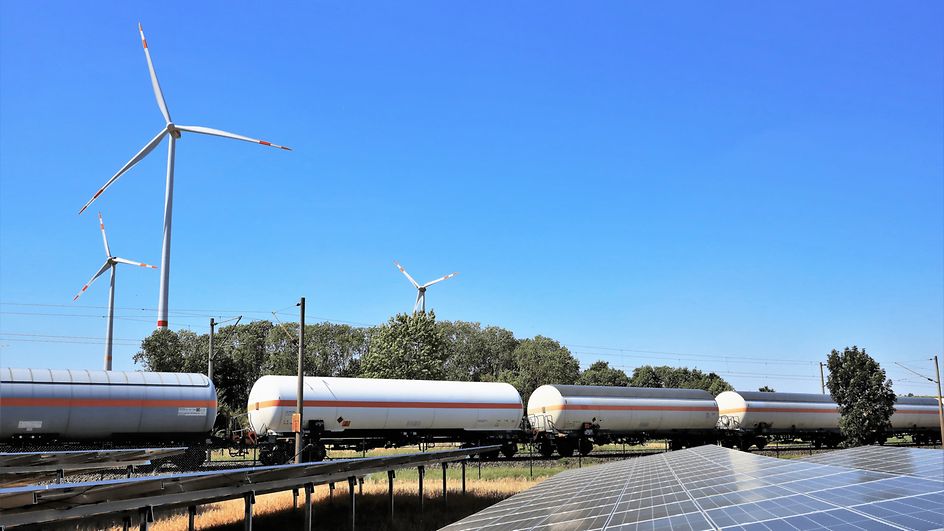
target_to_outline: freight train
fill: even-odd
[[[839,444],[838,407],[828,396],[790,393],[726,392],[714,397],[705,391],[685,389],[543,385],[531,394],[525,415],[520,394],[509,384],[490,382],[457,382],[315,377],[304,378],[303,422],[296,421],[297,377],[265,375],[255,383],[248,398],[246,436],[237,436],[226,419],[217,419],[216,389],[205,376],[198,374],[50,370],[46,369],[0,369],[0,449],[18,450],[72,446],[102,448],[183,445],[191,448],[181,466],[199,466],[210,448],[252,444],[265,464],[283,463],[295,458],[295,431],[303,433],[303,460],[323,460],[328,448],[368,448],[447,443],[470,445],[498,444],[502,455],[513,456],[521,443],[533,444],[543,456],[587,454],[597,445],[615,442],[640,443],[649,439],[665,439],[672,450],[714,442],[743,449],[764,447],[770,440],[806,440],[817,446]],[[936,398],[899,398],[886,433],[911,436],[917,444],[939,441]]]

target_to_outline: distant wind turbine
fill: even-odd
[[[84,293],[93,282],[107,270],[111,269],[108,314],[104,361],[104,370],[109,371],[112,369],[112,353],[115,287],[116,271],[116,266],[119,263],[154,269],[157,267],[155,266],[129,260],[112,255],[109,246],[101,214],[99,212],[99,219],[106,255],[106,260],[104,264],[98,271],[82,288],[78,294],[74,297],[73,303]]]
[[[127,163],[98,190],[79,212],[80,215],[89,206],[110,186],[122,175],[156,148],[165,136],[169,136],[165,198],[163,240],[162,246],[160,288],[158,306],[157,328],[164,328],[168,327],[168,302],[172,214],[175,149],[176,139],[180,138],[182,132],[196,133],[235,139],[288,150],[291,148],[273,144],[269,142],[206,127],[177,125],[172,121],[153,66],[143,29],[139,23],[139,30],[149,70],[152,86],[158,106],[166,122],[165,127],[151,140]]]
[[[395,259],[394,263],[398,269],[402,272],[418,291],[416,301],[412,312],[415,314],[419,311],[425,313],[425,293],[428,287],[458,275],[458,272],[454,272],[442,277],[427,283],[423,285],[419,285]]]

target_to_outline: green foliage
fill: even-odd
[[[761,392],[772,392],[770,393],[776,392],[775,389],[765,385],[765,386],[759,388],[758,391]]]
[[[361,376],[368,378],[398,378],[428,380],[436,380],[445,378],[446,342],[442,329],[436,324],[434,312],[420,313],[413,314],[397,314],[371,335],[369,351],[361,358]]]
[[[675,368],[667,366],[655,366],[645,365],[635,369],[630,379],[630,386],[637,387],[679,388],[696,389],[702,389],[716,396],[724,391],[734,390],[732,386],[717,374],[713,373],[705,373],[697,369],[681,368]]]
[[[515,366],[514,370],[507,370],[499,377],[500,381],[511,383],[519,391],[523,400],[527,401],[533,391],[542,384],[575,384],[580,375],[579,362],[566,347],[561,346],[557,341],[543,336],[536,336],[535,338],[522,340],[514,350]]]
[[[624,387],[629,385],[629,379],[624,371],[610,367],[607,361],[596,361],[580,374],[576,384],[582,385],[601,386],[622,386]]]
[[[445,379],[453,381],[496,381],[503,372],[511,370],[515,367],[514,351],[518,344],[511,331],[498,327],[490,326],[483,329],[479,323],[459,321],[446,321],[438,323],[448,347],[448,354],[444,365]]]
[[[885,372],[873,358],[863,350],[854,346],[841,351],[833,350],[828,357],[829,376],[826,383],[832,397],[839,406],[840,416],[840,428],[847,446],[861,446],[884,440],[884,433],[889,424],[889,420],[894,410],[895,394],[892,389],[892,381],[885,378]]]

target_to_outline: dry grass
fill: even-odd
[[[460,519],[541,482],[549,476],[531,479],[516,477],[487,480],[467,479],[467,494],[461,495],[461,482],[450,474],[447,480],[447,500],[443,500],[441,489],[441,474],[430,473],[424,482],[424,508],[421,513],[418,495],[418,483],[415,477],[398,477],[395,483],[395,520],[390,523],[386,476],[366,480],[363,486],[363,494],[356,497],[357,523],[358,529],[381,530],[407,530],[436,529]],[[258,496],[254,508],[253,529],[277,529],[298,528],[303,522],[304,492],[299,492],[299,510],[292,510],[293,494],[289,491]],[[350,529],[350,509],[347,482],[336,484],[333,499],[329,501],[328,486],[317,486],[312,496],[314,508],[313,525],[314,529]],[[196,529],[208,529],[216,531],[235,531],[243,528],[244,504],[241,499],[217,503],[199,507],[196,519]],[[158,511],[156,522],[149,528],[155,531],[187,530],[188,518],[185,511],[163,517]]]

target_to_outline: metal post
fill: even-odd
[[[820,373],[821,381],[821,394],[826,394],[825,386],[824,371],[824,364],[823,362],[819,362]]]
[[[464,458],[461,463],[462,467],[462,490],[463,496],[466,492],[466,461]]]
[[[424,466],[418,466],[418,479],[419,481],[418,486],[420,503],[421,513],[424,508],[424,497],[423,488],[424,470],[425,470]]]
[[[293,500],[293,511],[298,509],[298,504],[297,506],[298,501],[298,498],[299,492],[297,488],[293,488],[292,490]]]
[[[192,505],[188,507],[188,531],[195,531],[195,526],[196,506]]]
[[[164,222],[160,271],[160,282],[158,308],[157,327],[161,329],[168,327],[168,300],[169,284],[171,235],[173,200],[174,176],[175,133],[173,131],[169,136],[167,167],[167,176],[165,194]]]
[[[447,462],[442,462],[442,490],[444,502],[447,500],[447,466],[448,466]]]
[[[56,478],[55,483],[57,484],[62,483],[62,482],[64,478],[64,470],[62,469],[57,469],[56,472]]]
[[[349,494],[351,510],[351,526],[352,530],[356,530],[356,497],[354,489],[354,485],[356,481],[355,477],[348,477]]]
[[[335,485],[332,481],[330,484],[329,482],[329,504],[333,505],[333,492],[335,489]]]
[[[106,328],[106,340],[104,358],[104,370],[108,371],[112,371],[112,355],[113,333],[114,307],[114,298],[116,275],[117,268],[109,256],[109,261],[111,264],[111,270],[109,294],[108,318]]]
[[[390,469],[387,473],[388,477],[388,494],[390,509],[390,515],[391,523],[394,519],[394,494],[393,481],[395,477],[395,471]]]
[[[529,443],[528,447],[529,449],[529,462],[530,478],[534,479],[533,478],[533,443]]]
[[[245,504],[245,508],[244,527],[245,531],[252,531],[253,505],[255,502],[254,492],[249,492],[244,496]]]
[[[298,431],[295,436],[295,463],[297,464],[302,462],[303,433],[303,405],[304,383],[303,357],[304,353],[305,304],[305,299],[303,296],[298,304],[300,308],[299,342],[298,361],[297,400],[296,409],[299,419]]]
[[[140,531],[147,531],[149,527],[149,523],[154,522],[153,512],[153,508],[150,506],[148,506],[139,510],[139,527]]]
[[[122,527],[123,531],[128,531],[130,530],[131,522],[131,516],[126,515],[125,517],[124,515],[122,522],[123,522],[123,526]]]
[[[215,319],[211,317],[209,322],[210,328],[209,336],[208,357],[208,361],[207,376],[212,384],[213,378],[213,369],[214,347],[214,329],[216,324]]]
[[[936,379],[938,391],[938,401],[939,419],[941,431],[942,444],[942,448],[944,448],[944,402],[942,402],[942,391],[940,371],[938,359],[936,354],[933,359],[934,361],[937,379]]]
[[[480,453],[478,456],[478,479],[481,480],[481,475],[482,457]]]
[[[312,527],[312,495],[314,488],[314,484],[310,483],[304,484],[305,498],[304,528],[304,531],[311,531]]]
[[[131,477],[133,473],[134,467],[133,465],[128,465],[126,469],[126,477],[129,478]]]

